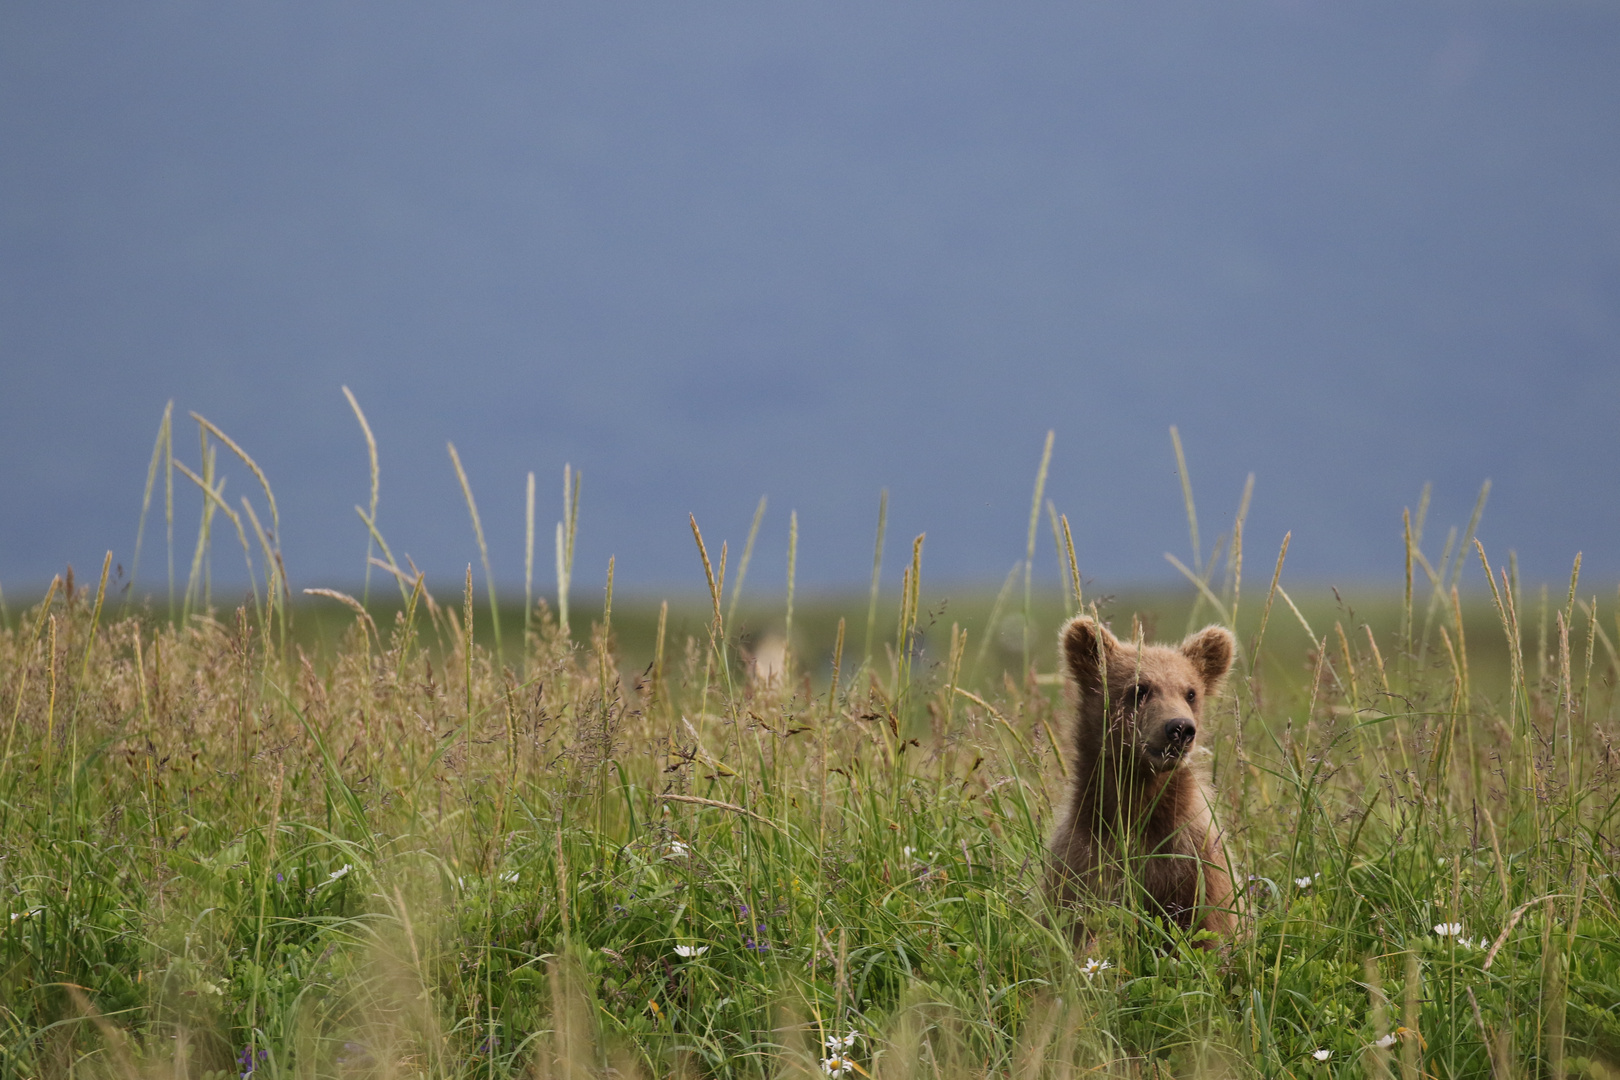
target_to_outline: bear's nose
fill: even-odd
[[[1168,742],[1174,747],[1184,748],[1192,743],[1196,733],[1196,726],[1191,720],[1178,718],[1168,722],[1165,731]]]

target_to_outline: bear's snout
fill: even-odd
[[[1191,717],[1172,717],[1159,724],[1153,735],[1146,740],[1142,748],[1145,752],[1145,762],[1153,772],[1165,772],[1179,765],[1191,749],[1197,733],[1196,721]]]
[[[1185,750],[1194,740],[1196,733],[1196,726],[1190,718],[1177,718],[1168,722],[1165,727],[1165,734],[1167,741],[1170,746],[1179,750]]]

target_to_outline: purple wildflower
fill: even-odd
[[[251,1044],[244,1047],[236,1060],[241,1069],[239,1074],[240,1078],[246,1078],[254,1072],[258,1065],[268,1060],[268,1049],[261,1049],[255,1057]]]
[[[371,1057],[368,1049],[364,1044],[353,1041],[346,1041],[336,1059],[336,1064],[341,1067],[360,1066],[370,1063]]]

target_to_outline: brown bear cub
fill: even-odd
[[[1188,637],[1179,647],[1124,644],[1094,619],[1080,616],[1062,629],[1060,647],[1069,680],[1077,693],[1071,788],[1052,839],[1049,889],[1058,905],[1070,908],[1086,902],[1123,902],[1128,889],[1144,899],[1149,910],[1190,931],[1207,930],[1224,937],[1233,930],[1232,886],[1219,832],[1212,814],[1213,797],[1206,764],[1194,757],[1209,698],[1217,693],[1233,660],[1235,641],[1228,629],[1214,625]],[[1079,941],[1085,930],[1077,918],[1073,933]]]

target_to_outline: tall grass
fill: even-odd
[[[1184,452],[1174,439],[1193,544],[1187,597],[1085,599],[1066,519],[1049,507],[1067,592],[1025,595],[1016,633],[1003,626],[1010,589],[1032,561],[1050,442],[1035,486],[1029,548],[994,602],[941,596],[926,583],[920,535],[887,615],[879,615],[884,497],[869,598],[740,600],[763,500],[733,581],[694,520],[693,576],[710,590],[703,605],[612,601],[574,632],[539,598],[499,648],[493,589],[485,620],[473,603],[471,572],[438,598],[421,573],[399,567],[377,527],[375,465],[366,537],[400,587],[399,604],[366,603],[316,584],[316,599],[289,606],[272,509],[251,599],[211,609],[205,583],[211,515],[230,510],[251,567],[245,519],[225,500],[212,442],[253,459],[202,420],[202,543],[178,620],[136,604],[109,618],[106,570],[94,592],[62,578],[0,634],[0,892],[0,1071],[6,1076],[778,1076],[856,1074],[899,1078],[1141,1076],[1611,1076],[1620,1057],[1620,888],[1615,879],[1615,653],[1605,625],[1620,609],[1572,579],[1529,607],[1516,574],[1465,531],[1432,560],[1422,546],[1427,495],[1407,518],[1406,582],[1363,606],[1286,586],[1286,537],[1259,599],[1243,594],[1247,489],[1229,532],[1201,551]],[[1150,639],[1212,617],[1229,623],[1243,644],[1231,688],[1205,727],[1229,846],[1243,890],[1240,934],[1206,952],[1134,909],[1104,909],[1078,954],[1041,894],[1044,840],[1067,773],[1055,749],[1067,716],[1051,645],[1060,621],[1083,605]],[[570,469],[558,545],[559,589],[567,596],[579,503]],[[771,676],[749,656],[767,631],[787,636],[788,663]],[[864,659],[843,641],[867,599]]]

